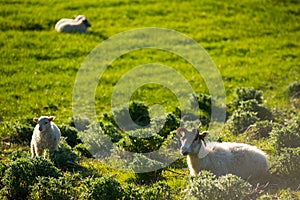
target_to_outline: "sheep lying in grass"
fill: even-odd
[[[60,141],[61,133],[60,129],[53,122],[54,118],[53,116],[49,117],[45,116],[41,116],[40,118],[36,118],[32,119],[37,123],[33,132],[31,143],[31,157],[41,156],[46,148],[50,150],[56,150],[58,147]]]
[[[177,134],[180,139],[182,144],[180,149],[180,153],[185,156],[187,156],[187,162],[191,175],[197,175],[202,169],[208,170],[215,174],[217,177],[222,175],[229,174],[233,174],[239,176],[245,180],[250,179],[255,179],[259,177],[267,174],[269,167],[269,163],[266,156],[264,152],[258,149],[254,146],[249,145],[241,143],[235,143],[225,142],[221,143],[215,142],[208,142],[206,145],[205,138],[209,133],[207,132],[200,133],[196,128],[191,131],[181,127],[177,129]]]
[[[79,15],[74,18],[76,19],[68,19],[64,18],[58,21],[55,26],[55,30],[59,32],[73,32],[84,33],[88,33],[88,27],[92,26],[91,25],[91,24],[88,20],[84,15]]]

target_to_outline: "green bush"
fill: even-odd
[[[235,100],[234,102],[236,106],[240,104],[240,102],[251,100],[256,100],[260,105],[263,101],[263,99],[262,92],[253,88],[254,87],[238,87],[240,88],[236,88],[234,92]]]
[[[86,188],[84,192],[82,192],[79,199],[86,200],[108,199],[114,200],[117,199],[122,199],[122,198],[125,194],[123,189],[118,181],[111,177],[103,176],[105,177],[97,178],[88,178],[84,179],[83,184],[85,188]]]
[[[227,127],[229,131],[236,135],[240,133],[242,133],[251,125],[259,121],[259,119],[256,114],[255,112],[248,111],[236,110],[232,115],[227,122]]]
[[[74,117],[70,119],[70,126],[74,127],[79,131],[83,131],[88,129],[88,126],[92,123],[89,120],[89,119],[81,117]]]
[[[63,200],[67,200],[71,199],[72,195],[72,191],[74,188],[68,183],[63,179],[64,177],[57,179],[58,178],[48,177],[37,177],[37,181],[31,188],[30,198],[33,200],[39,200],[43,199],[44,200],[57,200],[55,199]]]
[[[153,131],[153,133],[151,130],[147,129],[136,129],[138,130],[131,131],[127,134],[117,143],[119,147],[120,147],[126,150],[126,151],[140,153],[146,153],[154,151],[159,149],[163,143],[164,142],[164,138]]]
[[[99,123],[92,123],[88,128],[88,129],[82,132],[80,132],[80,137],[88,151],[95,157],[100,159],[108,157],[111,153],[111,149],[113,148],[113,144],[110,139],[104,132]]]
[[[300,163],[300,147],[296,147],[298,148],[284,148],[282,149],[280,154],[276,160],[274,167],[276,171],[277,174],[282,176],[289,177],[292,179],[294,179],[296,182],[297,180],[299,185],[300,183],[299,179],[300,175],[300,167],[299,169]]]
[[[88,150],[86,146],[83,144],[81,143],[77,145],[73,148],[74,150],[77,154],[77,156],[78,154],[80,158],[81,157],[83,156],[87,158],[92,158],[93,156]]]
[[[77,162],[78,156],[73,152],[71,147],[66,143],[65,138],[61,138],[61,140],[59,148],[56,150],[50,151],[50,159],[54,164],[57,168],[64,170],[69,170],[76,169],[78,166]]]
[[[40,176],[51,177],[59,177],[60,175],[58,169],[49,161],[43,158],[38,158],[30,159],[26,158],[21,158],[8,164],[3,176],[1,180],[3,186],[4,186],[1,190],[2,195],[6,196],[9,199],[18,199],[22,198],[25,199],[29,194],[29,186],[33,185],[37,181],[36,178]]]
[[[185,196],[185,199],[201,199],[205,200],[205,199],[209,200],[214,199],[229,199],[231,200],[252,199],[254,194],[252,194],[253,188],[249,183],[238,177],[234,175],[230,174],[226,175],[227,176],[222,176],[217,179],[215,177],[212,173],[206,171],[202,171],[201,175],[198,176],[193,179],[184,192]]]
[[[104,125],[103,123],[100,123],[100,125],[105,134],[110,137],[111,142],[116,143],[121,140],[122,136],[122,135],[118,129],[113,125],[112,124],[108,124]]]
[[[171,131],[175,130],[179,127],[180,123],[180,119],[179,119],[173,114],[168,114],[166,118],[166,120],[164,124],[162,129],[158,132],[159,135],[165,138],[167,138]]]
[[[76,128],[66,125],[63,125],[59,126],[59,127],[61,131],[61,135],[66,138],[66,142],[72,147],[76,146],[77,144],[82,143],[78,136],[78,132]]]
[[[118,110],[114,110],[114,115],[115,119],[112,117],[107,116],[109,115],[105,115],[108,120],[114,124],[116,126],[118,126],[124,130],[133,130],[137,128],[138,128],[138,126],[144,127],[150,124],[150,117],[148,109],[148,107],[142,103],[133,101],[134,102],[130,102],[129,107],[130,108],[122,108]],[[128,111],[131,118],[131,119],[129,117],[125,114],[128,114]],[[131,123],[131,120],[134,122],[135,123]]]
[[[129,167],[135,172],[139,172],[139,173],[135,173],[135,182],[138,184],[146,184],[154,182],[161,178],[163,164],[161,162],[154,160],[151,159],[143,155],[139,154],[137,154],[133,159],[133,160],[130,164],[129,162]],[[154,169],[158,169],[159,170],[151,171]],[[142,173],[140,173],[142,171],[146,171]]]
[[[282,149],[280,148],[288,147],[293,148],[300,147],[300,118],[295,118],[290,121],[289,121],[287,125],[280,127],[275,127],[271,133],[270,134],[270,140],[271,140],[274,147],[279,151]]]
[[[171,195],[171,189],[169,185],[164,182],[160,181],[157,182],[152,184],[139,186],[129,184],[125,186],[124,191],[125,192],[124,199],[129,200],[169,200],[173,199]]]
[[[241,101],[239,106],[238,106],[237,110],[245,111],[254,112],[256,113],[258,118],[261,120],[272,120],[273,118],[272,113],[265,107],[261,105],[256,101],[258,100],[252,99],[254,100]]]
[[[254,124],[250,127],[248,128],[246,134],[250,136],[254,139],[258,139],[268,137],[270,136],[270,133],[273,129],[273,123],[269,121],[265,120],[266,121],[259,121]]]
[[[300,82],[296,81],[293,82],[288,85],[288,93],[289,97],[298,98],[300,98]]]

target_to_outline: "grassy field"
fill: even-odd
[[[173,0],[160,1],[156,0],[145,1],[139,0],[91,0],[87,2],[80,0],[69,1],[23,0],[0,0],[0,103],[0,138],[4,138],[11,133],[7,130],[8,125],[24,121],[40,115],[54,115],[58,124],[69,123],[72,116],[72,102],[73,88],[77,73],[82,63],[92,50],[108,38],[123,31],[147,27],[154,27],[172,29],[182,33],[198,42],[208,53],[220,72],[226,92],[226,101],[230,104],[234,99],[234,89],[241,87],[252,87],[263,92],[263,103],[269,110],[284,111],[288,117],[290,112],[299,117],[299,107],[293,107],[287,94],[288,85],[295,81],[300,81],[300,5],[298,0],[249,0],[201,1],[193,0],[189,1]],[[136,66],[149,63],[159,63],[172,67],[187,79],[196,93],[209,93],[204,80],[184,59],[165,51],[150,49],[143,49],[122,56],[113,62],[102,76],[99,82],[96,94],[96,108],[98,117],[107,112],[111,112],[111,98],[112,92],[119,79]],[[134,92],[131,100],[136,100],[144,102],[150,106],[157,104],[165,106],[167,111],[174,111],[178,103],[172,92],[154,84],[148,84]],[[85,14],[91,23],[90,34],[77,34],[57,33],[54,29],[55,23],[61,18],[70,18],[79,14]],[[82,165],[91,169],[100,169],[116,175],[121,183],[125,185],[130,174],[122,175],[118,172],[107,168],[96,162],[85,160]],[[169,171],[165,171],[164,176],[173,188],[183,189],[185,183]],[[264,147],[269,141],[249,141],[267,150],[270,147]],[[231,135],[225,132],[226,137],[230,140],[245,140]],[[187,168],[179,169],[180,173],[187,174]],[[20,145],[21,149],[29,150],[29,147]],[[280,190],[270,192],[280,194]],[[4,160],[6,154],[1,154]]]

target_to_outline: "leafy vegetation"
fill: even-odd
[[[299,13],[300,5],[297,0],[270,0],[220,1],[212,0],[196,1],[168,0],[164,1],[120,0],[61,1],[31,0],[1,0],[0,15],[0,137],[1,141],[0,156],[0,199],[176,199],[193,198],[214,199],[218,198],[233,199],[300,199],[299,185],[300,103],[299,88],[300,68]],[[258,146],[268,154],[271,164],[271,173],[264,183],[250,183],[231,174],[217,178],[209,172],[204,172],[197,177],[189,177],[185,158],[179,159],[169,166],[152,172],[136,173],[132,171],[161,165],[161,161],[138,154],[125,162],[120,158],[120,152],[127,151],[147,153],[159,149],[174,141],[176,129],[181,123],[188,127],[201,124],[200,130],[209,129],[213,100],[204,78],[191,64],[178,55],[157,49],[142,49],[122,55],[110,64],[100,78],[95,96],[95,102],[97,122],[92,121],[87,117],[72,117],[72,98],[74,82],[81,64],[95,47],[108,38],[120,32],[142,27],[158,27],[176,30],[192,38],[204,48],[214,62],[221,75],[226,92],[227,120],[220,133],[211,134],[211,140],[245,142]],[[112,111],[111,97],[115,87],[120,79],[137,66],[151,63],[157,63],[169,66],[184,77],[191,85],[198,104],[189,106],[200,108],[200,113],[182,113],[181,106],[174,93],[167,88],[155,83],[149,83],[135,90],[131,96],[128,109],[122,105],[117,109]],[[58,150],[48,152],[46,158],[38,158],[30,159],[29,146],[34,125],[32,118],[43,115],[54,115],[56,124],[61,128],[63,139]],[[54,31],[54,25],[61,18],[70,18],[79,14],[85,14],[91,22],[90,34],[62,34]],[[128,165],[133,170],[125,171],[117,170],[102,160],[109,158],[115,166]],[[165,72],[160,72],[161,76],[170,81],[176,83],[173,77],[163,76]],[[124,117],[127,111],[135,124]],[[118,127],[116,122],[121,122],[122,127]],[[168,151],[162,158],[168,158]],[[186,97],[187,104],[191,97]],[[201,123],[195,120],[199,118]]]

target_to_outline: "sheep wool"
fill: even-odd
[[[58,32],[64,32],[75,33],[73,32],[82,33],[88,33],[88,27],[92,26],[91,25],[91,24],[87,18],[83,15],[79,15],[74,18],[76,19],[71,19],[63,18],[58,21],[55,26],[55,30]]]
[[[32,158],[37,157],[42,155],[45,149],[53,150],[57,150],[60,141],[61,133],[60,129],[56,126],[54,122],[53,123],[54,117],[52,116],[50,117],[46,116],[42,116],[39,118],[35,118],[33,119],[37,124],[34,129],[31,142],[31,156]]]
[[[180,138],[182,144],[180,150],[181,154],[187,156],[187,162],[191,175],[197,175],[203,170],[209,170],[218,177],[224,175],[229,174],[233,174],[238,176],[246,180],[251,179],[256,179],[267,174],[269,169],[269,163],[266,154],[262,151],[257,148],[257,147],[242,143],[237,143],[225,142],[221,143],[217,142],[210,142],[206,143],[204,139],[208,134],[208,132],[199,133],[197,129],[190,131],[184,128],[177,128],[177,134]]]

